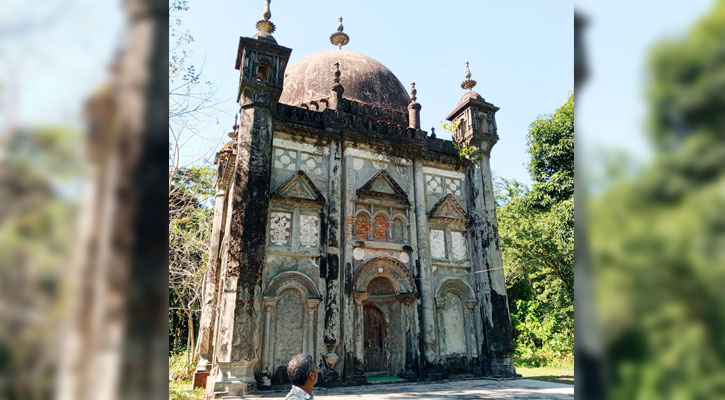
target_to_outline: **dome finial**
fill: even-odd
[[[270,5],[270,0],[266,0],[266,4],[263,16],[264,19],[257,22],[256,25],[257,30],[261,33],[268,34],[272,34],[275,30],[275,25],[270,20],[271,16]]]
[[[415,82],[412,82],[411,85],[411,101],[414,102],[417,100],[416,93],[417,95],[417,90],[415,86]]]
[[[461,88],[471,90],[472,88],[476,86],[476,82],[477,81],[469,79],[471,78],[471,73],[469,67],[469,63],[467,59],[465,61],[465,76],[466,80],[464,80],[461,84]]]
[[[339,22],[337,27],[337,31],[330,36],[330,40],[332,44],[338,46],[339,50],[344,45],[348,44],[349,40],[349,36],[343,32],[344,27],[342,23],[343,19],[341,15],[338,19]]]

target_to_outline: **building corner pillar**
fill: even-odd
[[[467,188],[470,205],[471,223],[469,227],[469,233],[473,259],[473,272],[476,284],[476,292],[482,324],[482,347],[478,353],[484,375],[498,377],[510,377],[515,375],[512,357],[514,352],[502,257],[500,249],[490,162],[490,152],[497,138],[491,136],[475,135],[474,142],[482,151],[483,157],[473,165],[467,167],[466,174]]]
[[[223,184],[222,178],[225,173],[220,165],[217,175],[217,189],[215,197],[215,204],[211,237],[211,246],[208,264],[204,275],[198,345],[199,349],[199,358],[193,379],[193,388],[204,387],[211,370],[213,354],[213,342],[216,318],[216,309],[218,301],[217,290],[219,282],[220,264],[221,260],[219,252],[224,235],[224,218],[226,207],[226,196],[227,192]]]
[[[431,264],[429,241],[428,215],[425,197],[425,180],[423,172],[423,164],[421,159],[417,158],[413,162],[415,197],[416,230],[418,245],[418,288],[421,301],[421,321],[423,357],[425,361],[425,370],[430,373],[437,358],[436,348],[435,317],[434,298],[433,294]]]

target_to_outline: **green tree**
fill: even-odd
[[[190,364],[195,352],[195,327],[198,323],[203,286],[203,278],[209,255],[210,232],[213,213],[213,188],[214,170],[208,167],[193,167],[178,170],[173,179],[169,195],[169,251],[170,351],[187,350]]]
[[[531,124],[528,136],[528,151],[531,157],[529,169],[534,184],[530,190],[524,185],[514,180],[497,179],[495,190],[499,207],[497,213],[503,261],[506,269],[506,278],[516,350],[516,363],[536,366],[560,363],[570,364],[573,353],[573,281],[574,231],[573,183],[574,169],[573,146],[574,141],[573,108],[574,98],[572,93],[566,103],[552,115],[543,116]]]
[[[538,119],[531,124],[527,139],[528,151],[531,156],[529,164],[530,175],[535,184],[532,191],[530,202],[531,206],[543,210],[558,202],[572,199],[574,194],[574,98],[573,94],[568,97],[568,101],[552,115],[548,115]]]
[[[725,391],[722,371],[725,366],[725,312],[722,307],[725,302],[725,228],[725,191],[725,145],[722,140],[725,129],[725,82],[723,72],[725,68],[725,1],[719,0],[709,14],[696,24],[683,39],[663,42],[654,47],[650,60],[649,103],[650,134],[657,151],[650,166],[631,179],[619,182],[591,201],[588,208],[589,232],[601,323],[609,360],[613,398],[720,398]]]
[[[218,102],[216,98],[217,89],[210,81],[203,79],[203,64],[199,68],[190,48],[195,39],[183,23],[184,14],[189,10],[189,0],[172,0],[169,4],[169,37],[170,43],[169,66],[169,228],[169,302],[172,309],[169,315],[170,333],[170,348],[171,352],[187,350],[190,364],[196,353],[195,338],[204,272],[209,249],[209,235],[213,202],[213,182],[214,170],[208,166],[212,149],[201,145],[199,133],[204,125],[215,119]]]
[[[0,152],[0,307],[0,367],[4,377],[0,385],[0,399],[39,399],[51,397],[56,371],[54,367],[58,356],[58,347],[54,335],[62,325],[65,314],[64,301],[68,280],[68,265],[72,263],[72,250],[74,245],[79,181],[78,175],[82,167],[80,153],[82,138],[78,130],[54,126],[40,126],[8,133]]]

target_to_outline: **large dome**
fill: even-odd
[[[283,90],[279,102],[286,104],[295,105],[328,97],[333,83],[336,62],[340,63],[341,83],[344,88],[343,97],[371,105],[406,113],[410,98],[404,87],[394,74],[382,64],[375,59],[359,53],[339,49],[316,53],[305,57],[288,66],[285,73]]]

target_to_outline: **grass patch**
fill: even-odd
[[[525,378],[557,383],[574,384],[574,373],[573,366],[569,367],[520,367],[516,366],[516,372],[520,374]]]
[[[192,383],[190,382],[171,381],[169,384],[169,400],[204,400],[204,388],[192,389]]]
[[[169,400],[203,400],[204,396],[204,388],[192,389],[192,381],[196,362],[196,358],[189,359],[186,352],[171,354],[169,358]]]

